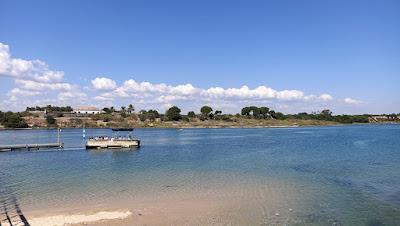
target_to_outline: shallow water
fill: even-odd
[[[0,153],[0,182],[1,198],[5,200],[15,197],[23,211],[30,214],[73,212],[88,209],[123,208],[155,215],[168,215],[167,224],[262,225],[333,225],[400,225],[400,125],[357,125],[345,126],[295,128],[213,129],[136,129],[134,134],[141,139],[142,147],[136,151],[87,151],[83,149],[82,129],[64,129],[61,134],[66,149],[62,151],[24,151]],[[9,130],[0,132],[0,144],[53,142],[57,139],[55,130]],[[111,130],[101,129],[87,129],[87,136],[112,134]]]

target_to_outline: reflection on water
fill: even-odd
[[[169,219],[171,224],[184,224],[283,225],[400,225],[400,219],[400,126],[392,125],[355,126],[303,128],[227,129],[138,129],[134,132],[142,141],[142,147],[136,151],[87,151],[83,149],[82,129],[66,129],[61,133],[66,149],[62,151],[0,153],[0,166],[7,185],[13,188],[12,193],[24,211],[38,215],[49,210],[53,212],[79,211],[85,209],[124,208],[141,212],[143,220],[149,215],[149,222],[156,224],[157,216]],[[55,142],[56,130],[31,130],[27,131],[0,131],[0,144],[8,144],[18,135],[20,143]],[[87,136],[112,135],[111,130],[101,129],[87,129]],[[2,197],[12,197],[2,191]]]

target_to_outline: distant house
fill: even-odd
[[[373,122],[386,121],[394,121],[400,119],[394,114],[390,115],[374,115],[370,116],[369,121]]]
[[[73,109],[73,112],[76,114],[98,114],[102,112],[97,108],[92,106],[81,106],[83,107],[78,107]]]

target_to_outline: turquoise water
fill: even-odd
[[[292,128],[218,129],[136,129],[134,134],[141,139],[142,147],[136,151],[87,151],[83,148],[82,129],[64,129],[61,134],[66,149],[62,151],[25,151],[0,153],[0,180],[1,198],[15,197],[23,210],[40,212],[49,210],[66,211],[76,208],[82,204],[99,208],[109,206],[131,208],[129,200],[137,201],[145,198],[159,200],[172,195],[176,197],[191,197],[195,194],[213,197],[217,201],[209,204],[224,206],[217,216],[223,223],[257,225],[281,224],[296,225],[400,225],[400,125],[357,125],[351,126]],[[0,130],[0,144],[56,142],[56,130]],[[87,129],[87,136],[113,134],[109,129]]]

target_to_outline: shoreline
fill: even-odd
[[[202,178],[201,181],[208,181],[198,186],[180,184],[178,179],[171,181],[166,180],[158,184],[157,188],[148,192],[128,193],[120,196],[110,197],[97,203],[93,200],[86,202],[84,206],[76,207],[79,203],[71,202],[61,208],[26,210],[25,212],[29,222],[32,226],[79,225],[208,225],[210,221],[217,220],[226,224],[234,222],[241,222],[241,225],[254,225],[262,222],[265,215],[279,221],[283,219],[276,217],[274,213],[279,213],[283,216],[290,216],[296,213],[307,213],[302,211],[304,205],[311,197],[303,191],[295,193],[300,186],[293,184],[286,180],[270,178],[267,183],[264,177],[252,176],[249,180],[248,176],[229,173],[218,173],[209,178]],[[233,178],[241,177],[241,180],[230,180],[220,184],[221,178]],[[289,197],[281,194],[282,189],[289,194],[294,194]],[[188,173],[183,177],[191,177]],[[260,194],[265,189],[269,190]],[[264,205],[260,210],[259,205]],[[294,212],[288,211],[293,208]]]
[[[87,212],[83,213],[67,214],[69,213],[54,215],[46,215],[38,217],[34,217],[29,220],[29,224],[32,226],[52,226],[75,225],[80,225],[84,224],[84,225],[101,222],[111,222],[119,220],[123,220],[131,216],[132,212],[128,210],[101,210],[103,211]]]
[[[181,124],[182,123],[176,124],[167,124],[161,123],[163,124],[149,125],[134,125],[122,126],[122,128],[138,128],[153,129],[151,128],[158,129],[222,129],[226,128],[239,129],[264,128],[291,128],[312,127],[335,126],[373,125],[400,125],[400,122],[376,122],[372,123],[320,123],[322,124],[314,123],[305,124],[277,125],[226,125],[228,124],[222,125],[199,125]],[[12,128],[0,127],[0,131],[9,130],[43,130],[45,129],[52,130],[60,128],[61,129],[73,129],[82,128],[84,127],[64,126],[58,127],[39,127],[17,128]],[[114,126],[86,126],[85,129],[109,129],[114,128]]]

